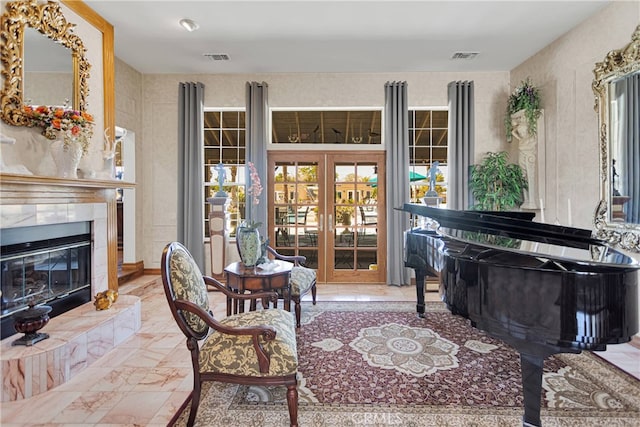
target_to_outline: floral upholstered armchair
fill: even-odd
[[[249,385],[282,385],[287,387],[287,401],[291,426],[297,426],[298,397],[297,386],[297,372],[298,364],[295,328],[293,314],[280,309],[271,309],[241,313],[221,319],[215,319],[209,307],[208,287],[216,289],[233,298],[244,299],[270,299],[275,302],[278,295],[270,291],[244,295],[231,293],[218,281],[210,277],[203,276],[187,249],[178,242],[167,244],[162,254],[161,271],[164,289],[171,312],[179,327],[187,338],[187,347],[190,351],[194,375],[193,390],[182,405],[175,418],[191,403],[187,425],[192,426],[195,420],[201,396],[203,381],[216,381]],[[177,421],[172,418],[170,425]]]

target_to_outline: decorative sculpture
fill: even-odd
[[[118,292],[110,289],[105,291],[97,293],[95,297],[94,305],[98,311],[107,309],[111,307],[116,301],[118,297]]]
[[[437,174],[439,171],[439,161],[434,161],[431,166],[428,173],[429,177],[429,189],[425,195],[427,197],[437,197],[438,195],[436,188]]]
[[[219,163],[214,167],[217,172],[217,180],[219,188],[215,195],[217,197],[225,197],[227,196],[226,192],[223,191],[223,185],[226,178],[226,172],[223,163]]]

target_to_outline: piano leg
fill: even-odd
[[[425,283],[426,271],[421,269],[415,269],[416,282],[417,304],[416,308],[417,310],[418,317],[423,318],[425,317]]]
[[[521,370],[524,401],[524,408],[523,427],[542,427],[540,415],[541,405],[542,380],[544,357],[521,353],[520,355],[521,361]]]

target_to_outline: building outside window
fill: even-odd
[[[444,109],[416,109],[409,109],[409,141],[410,175],[411,202],[419,204],[429,189],[429,170],[435,161],[439,161],[435,190],[442,199],[441,203],[446,205],[447,184],[448,124],[448,111]]]

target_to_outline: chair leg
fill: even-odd
[[[313,305],[316,305],[316,284],[315,282],[312,286],[311,290],[312,294],[312,301]]]
[[[192,394],[192,398],[190,412],[189,417],[187,423],[187,427],[192,427],[194,424],[198,409],[200,399],[201,395],[201,384],[198,380],[194,385],[194,389]]]
[[[290,419],[290,427],[298,427],[298,399],[297,384],[289,384],[287,387],[287,401]]]
[[[301,314],[301,304],[300,299],[299,297],[294,300],[295,304],[295,308],[296,326],[298,328],[300,328]]]

